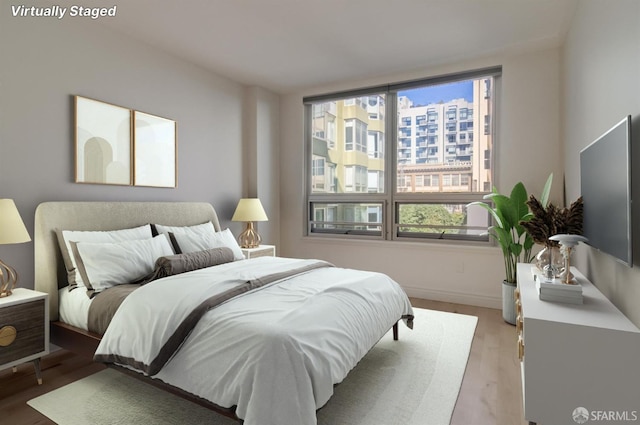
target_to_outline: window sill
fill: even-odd
[[[465,252],[492,253],[499,248],[491,242],[474,242],[464,241],[442,240],[433,239],[424,241],[367,239],[363,238],[341,238],[333,235],[329,236],[312,235],[314,236],[305,235],[300,238],[303,243],[344,246],[359,247],[364,246],[397,250],[409,250],[414,251],[419,250],[445,252]]]

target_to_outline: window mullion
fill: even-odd
[[[386,143],[385,169],[387,170],[385,178],[386,197],[385,212],[385,239],[394,240],[395,234],[396,210],[394,206],[394,197],[396,193],[397,177],[397,156],[398,152],[397,145],[398,126],[397,117],[397,93],[390,91],[387,95],[387,114],[385,126],[387,130],[385,131]]]

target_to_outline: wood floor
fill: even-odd
[[[522,392],[520,370],[520,363],[517,357],[515,327],[503,321],[501,310],[416,299],[412,299],[412,304],[416,307],[446,311],[477,316],[478,322],[467,367],[458,400],[452,418],[451,425],[526,425],[529,423],[524,420],[522,408]]]
[[[451,425],[526,425],[522,413],[520,371],[516,353],[515,328],[502,320],[500,311],[492,309],[417,299],[412,299],[413,305],[417,307],[473,315],[479,318],[470,356],[461,390],[452,419]],[[34,370],[31,363],[19,366],[17,372],[13,373],[11,369],[0,371],[0,425],[16,425],[55,424],[26,404],[28,400],[103,369],[103,366],[64,350],[60,350],[45,357],[42,362],[43,385],[37,386]]]

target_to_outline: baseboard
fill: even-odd
[[[502,308],[502,301],[500,297],[492,297],[481,295],[429,289],[412,287],[402,286],[408,296],[412,297],[438,301],[469,305],[491,308],[500,309]]]

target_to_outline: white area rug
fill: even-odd
[[[411,332],[401,323],[399,341],[393,341],[391,331],[378,343],[335,390],[335,394],[317,414],[319,425],[445,425],[450,423],[466,366],[477,321],[476,317],[415,308],[415,327]],[[234,421],[112,369],[107,369],[31,400],[27,403],[59,425],[179,424],[236,425]]]

